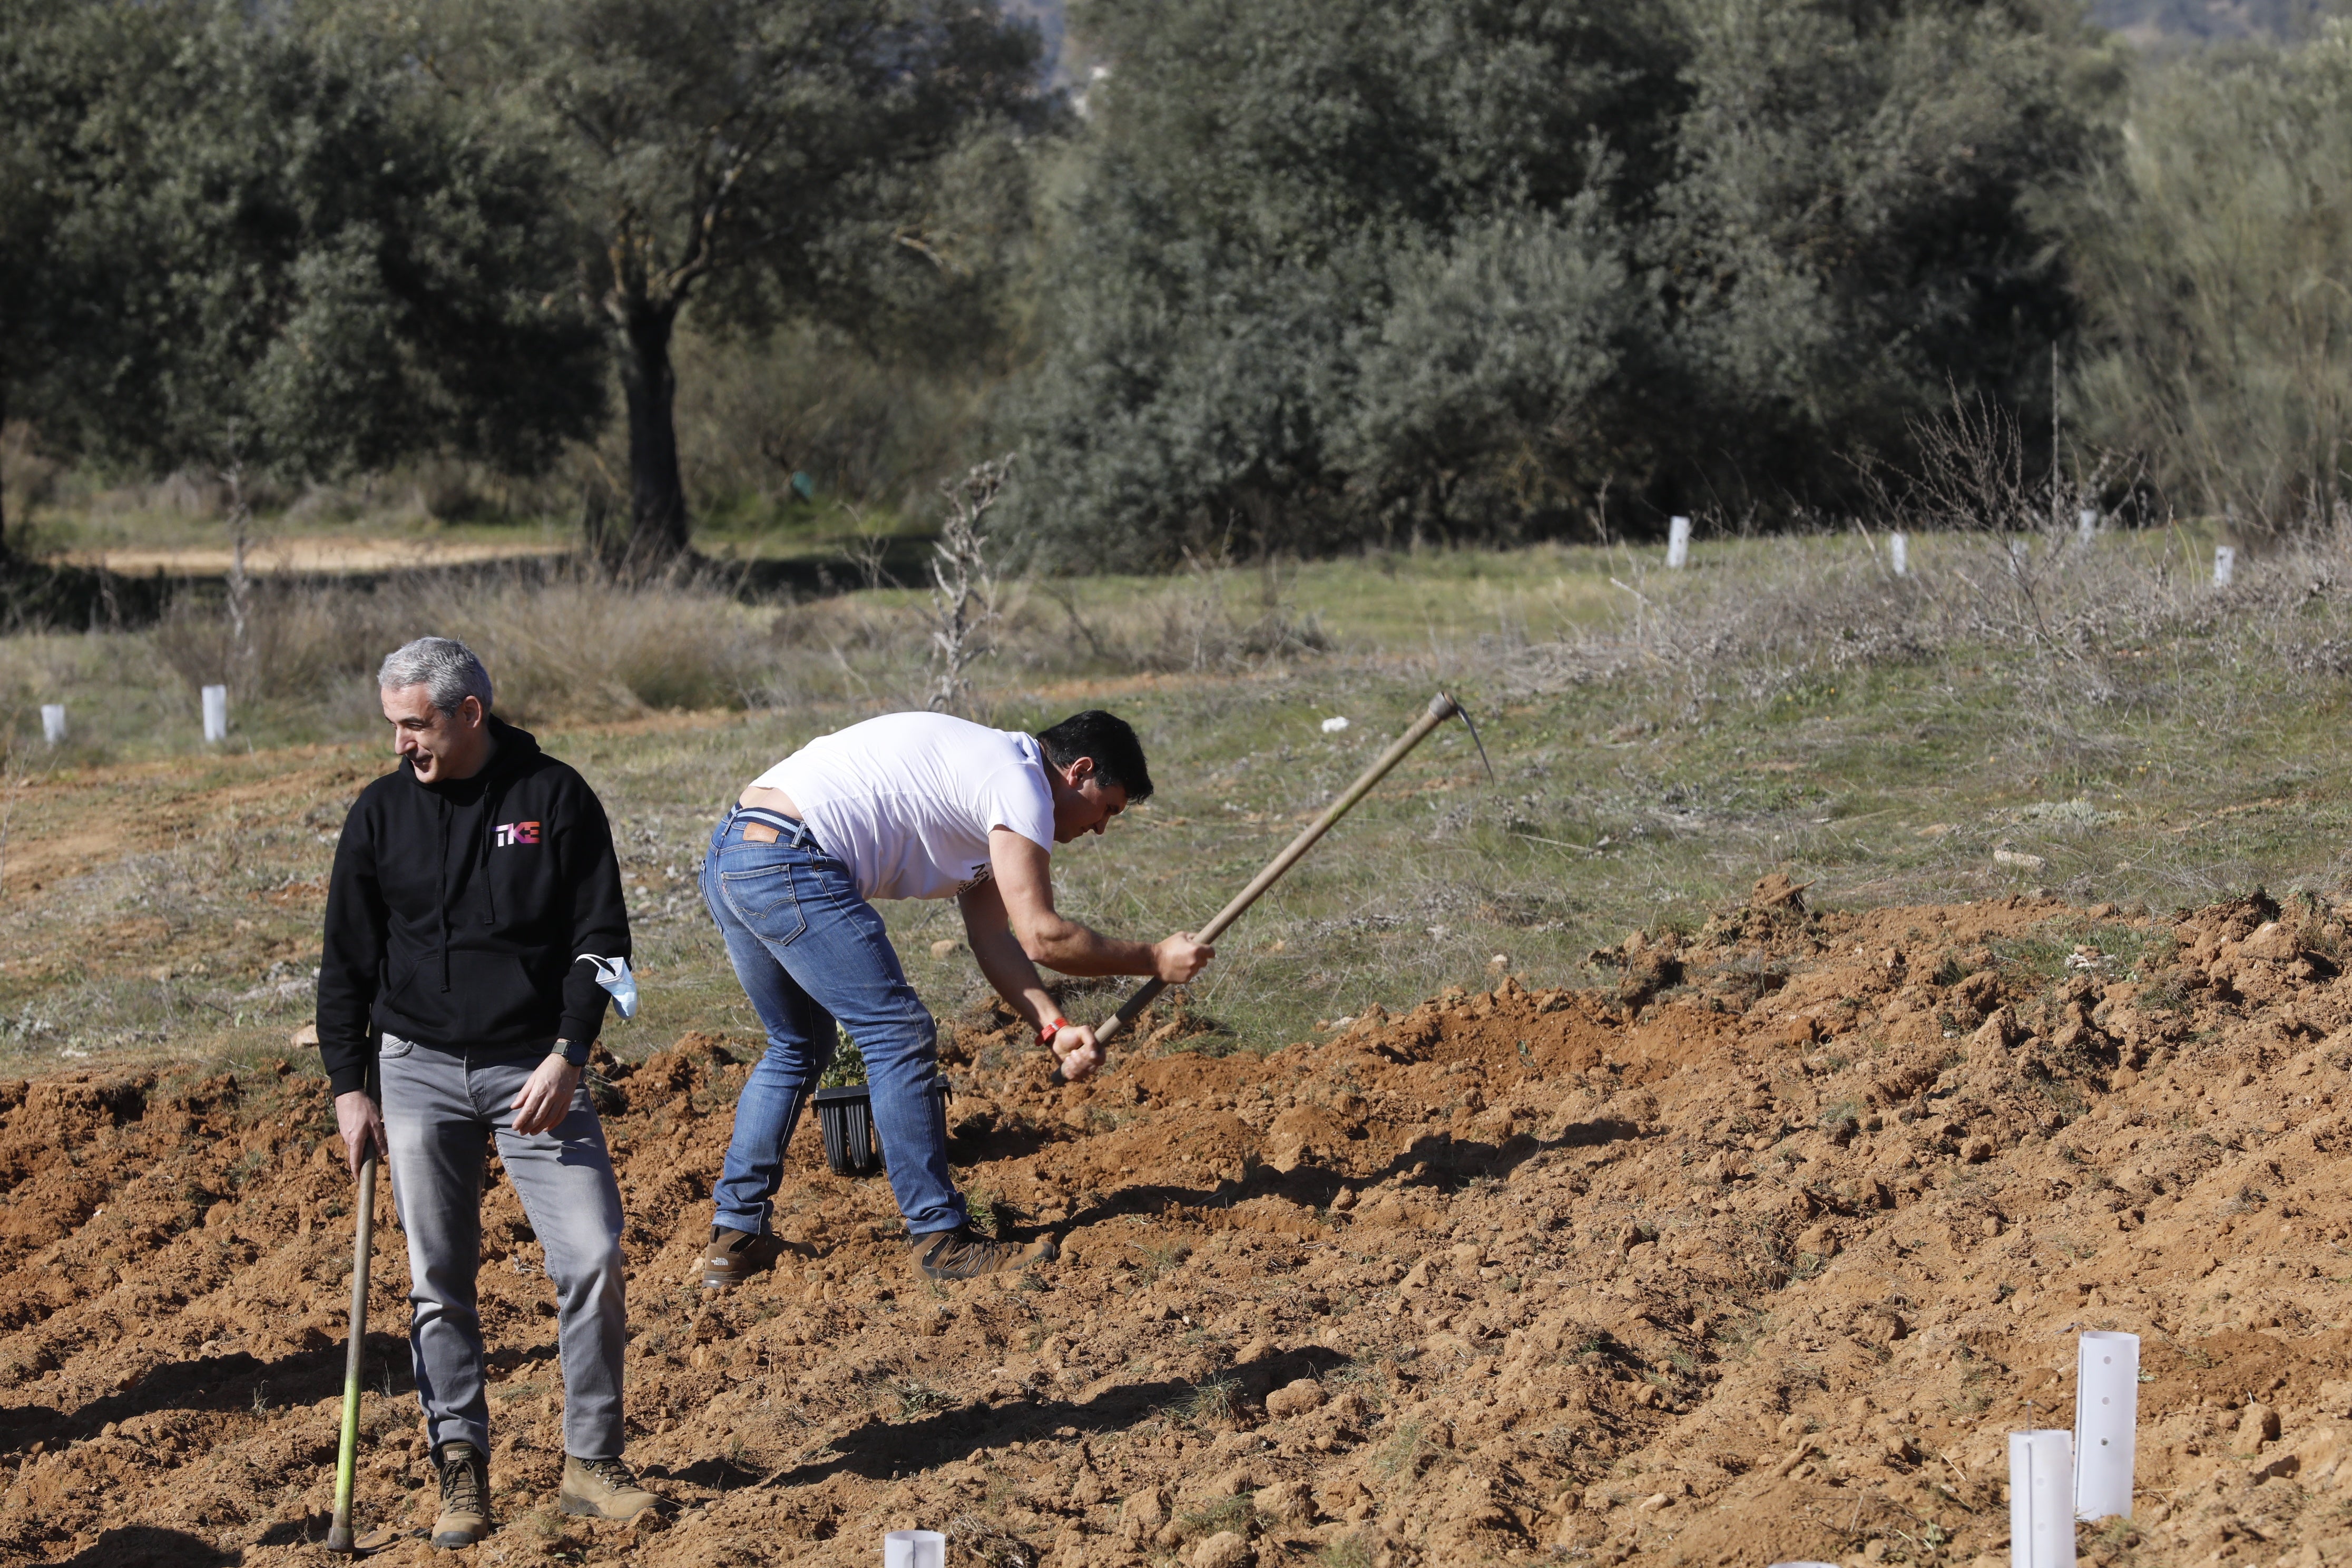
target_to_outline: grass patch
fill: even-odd
[[[1147,939],[1200,924],[1459,671],[1498,775],[1489,786],[1459,728],[1442,729],[1236,927],[1186,1005],[1220,1026],[1187,1048],[1258,1052],[1313,1035],[1313,1023],[1490,982],[1494,953],[1531,984],[1592,983],[1578,961],[1632,929],[1688,926],[1775,868],[1810,883],[1816,906],[1945,901],[2024,890],[2030,875],[1990,859],[2001,845],[2044,858],[2030,879],[2086,904],[2192,905],[2252,887],[2334,889],[2332,845],[2352,827],[2352,686],[2297,651],[2352,630],[2352,599],[2295,584],[2352,579],[2321,547],[2244,564],[2238,587],[2217,595],[2181,566],[2195,538],[2114,535],[2036,585],[2068,654],[1958,584],[1994,552],[1981,539],[1915,537],[1916,582],[1891,583],[1851,538],[1718,542],[1671,576],[1619,549],[1466,552],[1022,587],[978,701],[988,722],[1031,728],[1067,712],[1073,679],[1139,726],[1160,791],[1108,832],[1056,851],[1057,903],[1083,921]],[[745,605],[690,584],[665,600],[486,577],[468,588],[388,584],[368,602],[278,605],[270,658],[225,751],[196,740],[193,680],[205,626],[0,637],[0,1071],[27,1072],[110,1058],[263,1061],[309,1014],[323,881],[346,801],[387,762],[366,682],[383,649],[425,623],[483,638],[502,698],[604,796],[622,857],[646,1008],[605,1038],[633,1060],[689,1029],[759,1037],[695,887],[715,805],[809,737],[913,700],[921,680],[920,595],[887,588],[794,606]],[[884,907],[914,985],[937,1015],[960,1017],[987,994],[967,951],[929,952],[961,927],[944,904]],[[2053,930],[1998,956],[2054,982],[2082,945],[2128,973],[2167,939],[2120,917]],[[75,713],[76,742],[54,754],[39,742],[37,704],[62,699]],[[171,757],[173,830],[149,833],[156,777],[133,764]],[[103,827],[112,849],[44,858]],[[1318,628],[1315,640],[1263,636],[1274,623]],[[1649,604],[1637,622],[1613,574]]]
[[[1425,1426],[1420,1422],[1405,1422],[1373,1455],[1374,1468],[1393,1483],[1410,1483],[1443,1456],[1443,1449],[1431,1438]]]
[[[1187,1539],[1212,1535],[1224,1531],[1246,1535],[1256,1515],[1252,1499],[1244,1495],[1219,1500],[1198,1510],[1180,1514],[1176,1521],[1179,1529]]]
[[[1237,1380],[1218,1377],[1194,1385],[1177,1407],[1176,1413],[1182,1421],[1196,1426],[1230,1425],[1238,1412],[1241,1385]]]

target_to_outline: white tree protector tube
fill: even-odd
[[[225,742],[227,734],[227,688],[224,685],[207,685],[201,689],[202,708],[205,740],[208,742]]]
[[[68,736],[67,709],[61,704],[42,704],[41,712],[45,742],[53,748],[64,742]]]
[[[1900,578],[1907,575],[1907,533],[1895,531],[1890,534],[1890,557],[1893,574]]]
[[[2098,530],[2099,514],[2095,509],[2083,509],[2078,511],[2078,541],[2086,547],[2094,542]]]
[[[2039,1430],[2010,1434],[2011,1553],[2012,1568],[2075,1568],[2073,1488],[2072,1434],[2063,1430]]]
[[[2218,587],[2228,587],[2233,582],[2236,550],[2232,545],[2216,545],[2213,570],[2213,584]]]
[[[2079,1337],[2075,1434],[2074,1510],[2078,1518],[2088,1520],[2131,1515],[2135,1462],[2139,1338],[2133,1333],[2087,1331]]]
[[[885,1568],[946,1568],[946,1537],[938,1531],[911,1530],[888,1531],[884,1538],[883,1554]]]
[[[1666,563],[1669,569],[1684,569],[1688,563],[1692,529],[1691,520],[1685,516],[1670,517],[1670,529]]]

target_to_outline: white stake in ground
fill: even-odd
[[[2217,545],[2215,549],[2213,569],[2213,584],[2218,587],[2226,587],[2231,584],[2234,574],[2235,548],[2229,545]]]
[[[945,1568],[946,1536],[937,1531],[912,1530],[888,1531],[884,1538],[883,1556],[885,1568]]]
[[[2087,548],[2095,542],[2098,527],[2098,512],[2093,509],[2083,509],[2078,511],[2078,542]]]
[[[2079,1338],[2075,1432],[2074,1512],[2085,1521],[2132,1514],[2139,1341],[2135,1333],[2087,1331]]]
[[[2011,1568],[2075,1568],[2071,1433],[2061,1430],[2038,1430],[2010,1434]]]
[[[201,694],[205,741],[208,742],[225,742],[227,733],[227,688],[224,685],[208,685],[202,688]]]
[[[67,711],[63,704],[45,704],[40,708],[45,742],[52,748],[63,743],[68,737],[68,725]]]
[[[1896,531],[1890,534],[1890,557],[1893,574],[1898,577],[1907,576],[1907,535],[1904,532]]]
[[[1666,564],[1669,569],[1685,569],[1688,564],[1691,536],[1691,520],[1685,516],[1670,517],[1670,528]]]

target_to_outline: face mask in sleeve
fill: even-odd
[[[606,959],[599,955],[581,954],[576,961],[585,961],[593,964],[598,984],[613,997],[617,1011],[624,1020],[633,1019],[638,1007],[639,995],[637,985],[627,958]]]

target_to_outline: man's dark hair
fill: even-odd
[[[1094,759],[1096,779],[1105,786],[1124,787],[1129,805],[1146,800],[1153,792],[1140,743],[1129,724],[1106,710],[1091,710],[1074,714],[1035,736],[1047,759],[1056,767],[1065,767],[1083,756]]]

